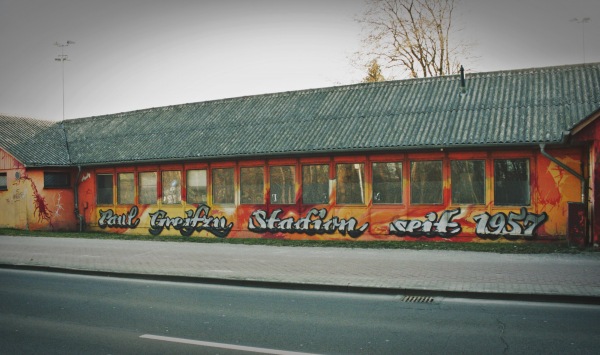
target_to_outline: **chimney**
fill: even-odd
[[[461,84],[460,82],[461,88],[461,95],[462,95],[466,94],[466,90],[465,77],[464,68],[461,64],[460,71],[460,76]]]

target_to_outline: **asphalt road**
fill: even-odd
[[[402,295],[391,296],[263,289],[108,278],[13,270],[0,270],[0,353],[5,354],[165,354],[190,353],[211,354],[290,353],[387,354],[439,353],[452,354],[505,354],[558,353],[597,354],[600,347],[600,306],[516,302],[482,301],[444,298],[420,299],[415,302],[407,302]]]

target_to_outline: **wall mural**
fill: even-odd
[[[522,237],[526,239],[530,239],[534,237],[535,230],[542,225],[547,220],[548,216],[545,212],[538,214],[528,212],[526,208],[522,207],[519,214],[511,212],[507,215],[501,211],[491,216],[486,212],[473,217],[476,223],[476,233],[480,238],[495,239],[502,236],[508,239],[517,239]]]
[[[149,214],[150,218],[150,225],[149,232],[153,235],[159,235],[165,228],[169,230],[171,227],[179,232],[183,236],[189,236],[195,231],[199,232],[204,230],[220,238],[226,237],[233,227],[233,223],[227,223],[227,219],[223,217],[214,217],[209,215],[210,207],[201,204],[196,210],[190,210],[186,211],[186,217],[169,217],[166,211],[160,210]],[[140,220],[137,216],[139,212],[138,206],[133,206],[127,213],[116,215],[112,209],[99,211],[100,217],[98,221],[99,228],[118,228],[135,229],[139,225]]]
[[[261,209],[252,212],[248,221],[248,230],[255,233],[290,233],[305,234],[310,236],[337,233],[354,238],[360,237],[369,227],[369,222],[358,226],[358,221],[354,218],[344,219],[336,216],[326,219],[327,209],[319,209],[313,208],[303,217],[297,219],[293,217],[280,218],[283,209],[277,209],[269,214]],[[538,214],[529,212],[523,206],[519,213],[511,212],[507,215],[502,212],[491,215],[486,212],[472,217],[476,224],[475,231],[480,238],[489,239],[496,239],[502,236],[508,239],[533,238],[537,229],[549,218],[545,212]],[[187,210],[184,217],[169,217],[166,211],[160,210],[150,214],[150,232],[153,236],[161,234],[165,228],[177,230],[183,236],[190,236],[195,232],[207,231],[217,237],[224,238],[228,236],[234,225],[224,217],[211,216],[209,206],[203,204],[192,210]],[[423,219],[399,219],[389,223],[389,234],[397,236],[450,238],[459,234],[462,230],[460,223],[452,220],[462,212],[460,208],[444,211],[439,215],[435,212],[428,212]],[[99,211],[100,217],[97,224],[101,228],[121,228],[136,229],[140,222],[138,206],[133,206],[127,213],[117,214],[111,209]]]
[[[338,232],[345,236],[347,234],[353,238],[357,238],[366,231],[369,225],[367,222],[357,229],[357,222],[356,218],[344,219],[335,216],[328,220],[324,220],[327,214],[327,209],[317,209],[313,208],[307,213],[305,217],[296,220],[292,217],[281,219],[277,216],[284,210],[280,209],[274,210],[267,219],[267,212],[263,210],[258,210],[253,212],[248,223],[248,229],[253,232],[257,233],[270,232],[274,233],[278,232],[283,233],[298,233],[312,235],[332,234]]]
[[[22,182],[28,181],[32,189],[34,208],[34,215],[36,215],[38,219],[38,222],[47,221],[48,225],[52,228],[54,228],[52,221],[52,213],[44,196],[40,194],[34,181],[28,175],[24,175],[15,180],[14,184],[18,185]]]
[[[444,238],[448,238],[458,234],[462,229],[459,223],[452,221],[452,218],[461,212],[460,208],[444,211],[439,218],[436,212],[430,212],[425,215],[426,220],[397,220],[389,224],[389,233],[398,236],[407,236],[418,237],[422,236],[429,237],[434,237],[439,236]]]
[[[13,194],[12,197],[12,201],[19,201],[24,199],[25,197],[25,192],[17,188]],[[11,199],[7,198],[6,201],[7,202],[11,202]]]

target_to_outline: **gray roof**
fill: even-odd
[[[65,134],[60,123],[53,122],[28,118],[9,116],[0,114],[0,147],[8,152],[21,162],[27,166],[61,166],[70,165],[66,143]]]
[[[499,145],[561,144],[571,128],[600,108],[600,63],[471,74],[466,77],[466,93],[461,95],[460,80],[458,75],[333,87],[236,98],[164,107],[64,121],[71,162],[76,165],[172,160],[212,159],[216,158],[330,153],[351,151],[418,150],[436,148],[468,147],[477,148]]]

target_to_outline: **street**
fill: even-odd
[[[600,346],[600,306],[471,300],[434,297],[407,302],[403,295],[392,296],[300,291],[162,282],[0,269],[0,353],[7,354],[98,354],[161,353],[244,354],[255,353],[290,354],[294,353],[339,354],[390,354],[441,353],[452,354],[597,353]]]

